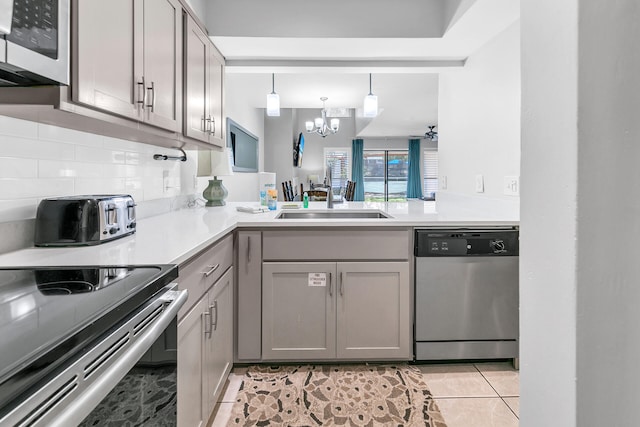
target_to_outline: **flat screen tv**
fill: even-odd
[[[300,133],[294,141],[293,146],[293,166],[301,168],[305,142],[303,133]]]
[[[227,146],[231,148],[233,155],[233,164],[232,168],[234,172],[258,172],[258,148],[259,138],[228,117],[227,120]]]

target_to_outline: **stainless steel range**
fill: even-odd
[[[0,355],[0,425],[24,426],[127,425],[176,425],[176,362],[177,312],[186,299],[186,291],[177,291],[173,280],[177,278],[177,266],[163,265],[159,266],[114,266],[6,268],[0,270],[0,336],[3,340]]]
[[[416,229],[415,240],[416,270],[415,309],[415,360],[484,359],[518,358],[519,311],[518,266],[519,254],[518,231],[514,229],[486,229],[480,230],[458,229]]]

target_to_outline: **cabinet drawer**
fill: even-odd
[[[273,230],[263,231],[263,260],[408,260],[410,253],[410,230],[335,230]]]
[[[194,258],[179,267],[179,276],[178,281],[180,289],[187,289],[189,294],[187,301],[178,313],[178,317],[182,318],[189,310],[226,271],[233,264],[233,238],[231,234],[220,241]]]

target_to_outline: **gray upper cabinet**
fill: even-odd
[[[222,120],[222,93],[224,60],[207,36],[188,14],[186,15],[185,32],[185,87],[184,134],[191,138],[221,147],[224,147]]]
[[[178,0],[144,0],[143,52],[144,64],[143,73],[146,98],[144,104],[144,120],[148,123],[168,130],[181,132],[182,113],[182,7]]]
[[[182,7],[178,0],[115,0],[107,2],[100,0],[74,0],[74,20],[77,30],[74,37],[74,69],[72,83],[72,100],[104,111],[140,121],[169,131],[180,132],[182,120]]]
[[[142,40],[136,33],[136,28],[142,28],[141,20],[142,16],[142,2],[132,0],[74,0],[73,5],[76,29],[74,40],[73,63],[75,69],[72,75],[72,97],[74,101],[125,117],[138,120],[142,117],[138,102],[137,80],[142,77],[142,57],[138,52],[141,48]]]

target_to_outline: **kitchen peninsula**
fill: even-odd
[[[255,214],[236,211],[238,206],[254,206],[258,203],[230,203],[224,207],[183,209],[139,220],[136,233],[101,245],[63,248],[27,248],[0,256],[0,266],[75,266],[90,265],[113,266],[175,264],[179,265],[178,288],[188,290],[188,299],[177,315],[177,401],[179,426],[199,425],[209,418],[234,363],[320,361],[408,361],[413,359],[413,282],[414,274],[413,229],[426,227],[475,228],[517,227],[518,223],[518,201],[444,196],[437,202],[418,201],[377,203],[365,202],[345,202],[328,209],[325,202],[311,202],[308,209],[281,209]],[[316,213],[314,218],[282,218],[282,213]]]

